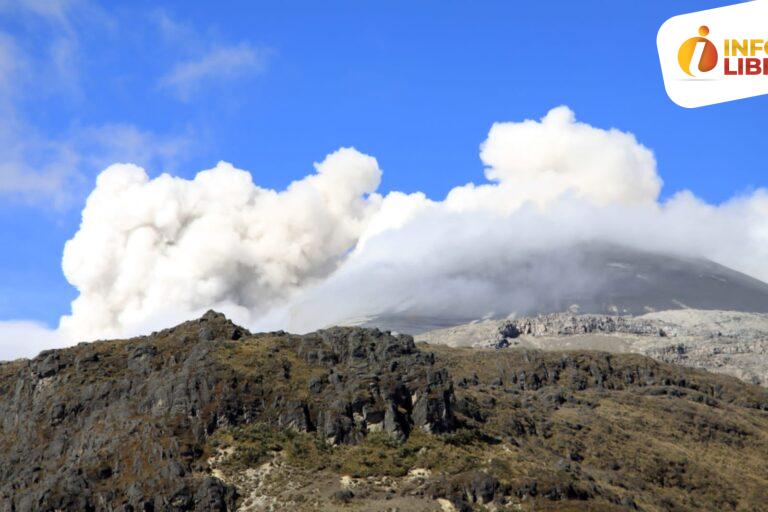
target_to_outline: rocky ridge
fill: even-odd
[[[411,337],[386,335],[378,330],[335,328],[300,337],[281,333],[254,335],[210,311],[202,319],[148,336],[120,342],[84,343],[72,349],[48,351],[31,360],[22,360],[0,366],[0,460],[0,509],[13,511],[96,510],[234,510],[236,489],[209,475],[203,459],[206,439],[218,428],[257,421],[279,428],[315,432],[330,444],[358,442],[368,431],[379,429],[403,439],[414,427],[436,432],[452,428],[452,385],[444,370],[434,369],[432,355],[417,350]],[[247,336],[254,340],[254,350],[242,354],[237,348]]]
[[[415,344],[412,337],[363,328],[331,328],[301,336],[280,332],[253,334],[211,311],[201,318],[145,337],[86,344],[0,365],[0,511],[135,511],[398,510],[607,510],[758,510],[768,499],[768,391],[732,378],[666,364],[639,355],[598,352],[543,352],[536,350],[455,349]]]
[[[605,350],[617,353],[639,353],[667,362],[729,374],[755,384],[768,385],[768,314],[719,311],[688,310],[678,310],[651,313],[640,316],[633,316],[557,313],[512,319],[483,321],[417,335],[417,340],[454,346],[466,346],[504,348],[510,347],[535,348],[545,350]]]

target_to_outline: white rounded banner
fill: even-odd
[[[672,17],[661,26],[657,35],[657,44],[665,88],[671,100],[682,107],[692,108],[735,100],[759,95],[768,94],[768,0],[758,0],[749,2]]]

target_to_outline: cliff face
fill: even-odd
[[[416,346],[410,336],[395,336],[375,329],[333,328],[302,336],[280,332],[252,334],[211,311],[202,318],[146,337],[86,344],[0,365],[0,510],[7,511],[376,510],[425,510],[470,509],[484,505],[513,510],[758,510],[768,501],[768,396],[764,390],[727,377],[671,366],[641,356],[508,350],[500,351]]]
[[[254,336],[219,315],[211,312],[200,319],[144,338],[81,345],[71,349],[47,352],[30,361],[18,361],[0,366],[0,509],[23,511],[66,510],[234,510],[236,490],[207,474],[206,439],[221,427],[258,421],[276,427],[315,432],[328,443],[350,443],[361,439],[369,429],[381,429],[403,439],[414,427],[438,432],[452,428],[452,387],[445,371],[435,369],[432,355],[417,351],[411,337],[392,337],[375,330],[336,328],[301,337],[279,333]]]

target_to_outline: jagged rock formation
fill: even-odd
[[[82,344],[72,349],[44,352],[32,361],[19,361],[0,366],[0,509],[13,511],[96,510],[146,511],[151,510],[234,510],[236,490],[207,475],[203,457],[207,437],[220,427],[256,421],[283,428],[314,432],[333,443],[354,442],[376,427],[404,438],[413,427],[438,432],[452,428],[452,386],[445,372],[434,368],[432,355],[417,351],[411,337],[396,337],[373,330],[335,328],[300,337],[281,333],[256,335],[249,346],[242,341],[251,334],[211,311],[202,318],[150,336],[125,341]]]
[[[539,336],[564,336],[568,335],[602,333],[622,333],[646,336],[656,336],[663,337],[667,336],[667,332],[655,322],[641,318],[625,316],[593,315],[577,315],[558,313],[560,314],[550,314],[505,321],[500,326],[496,342],[496,348],[501,348],[509,345],[509,341],[522,335]]]
[[[417,340],[456,346],[536,348],[546,350],[605,350],[618,353],[639,353],[668,362],[732,375],[755,384],[768,385],[768,315],[762,314],[726,311],[677,310],[651,313],[637,317],[609,315],[581,315],[570,313],[558,313],[511,319],[478,322],[430,332],[417,336]]]
[[[418,347],[411,337],[362,328],[332,328],[301,336],[281,332],[252,334],[211,311],[202,318],[142,338],[86,344],[0,365],[0,511],[85,511],[428,510],[696,510],[758,510],[768,499],[768,393],[728,377],[673,366],[635,355]]]

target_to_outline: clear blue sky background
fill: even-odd
[[[77,1],[42,7],[28,0],[0,0],[0,109],[0,319],[32,318],[54,325],[76,294],[59,269],[63,244],[76,232],[84,199],[102,165],[113,160],[138,160],[154,175],[164,170],[187,177],[224,159],[252,172],[259,185],[280,188],[312,171],[311,164],[341,146],[353,146],[376,157],[385,172],[381,190],[423,191],[439,199],[453,186],[483,179],[477,148],[493,122],[542,117],[553,106],[568,104],[585,123],[630,131],[656,154],[666,197],[686,187],[712,203],[766,184],[766,96],[689,111],[675,106],[664,93],[655,46],[656,31],[669,16],[724,5],[713,1],[445,2],[278,1],[181,2],[110,2],[108,7]],[[25,175],[38,181],[23,184]]]

